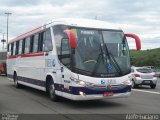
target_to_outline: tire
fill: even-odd
[[[156,85],[150,85],[151,88],[154,89],[156,88]]]
[[[53,80],[50,80],[47,86],[48,87],[47,90],[48,88],[48,93],[51,100],[57,102],[59,101],[59,96],[56,95],[55,90],[55,86]]]
[[[139,86],[135,84],[134,80],[132,80],[132,88],[137,88]]]
[[[14,75],[14,86],[17,88],[21,88],[21,86],[18,82],[18,78],[16,72]]]

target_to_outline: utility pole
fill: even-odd
[[[7,15],[7,38],[6,45],[8,45],[8,29],[9,19],[9,15],[13,14],[9,12],[4,13]]]
[[[3,51],[4,49],[4,44],[6,41],[4,38],[4,34],[6,33],[0,32],[1,33],[3,34],[3,37],[1,41],[3,45]]]

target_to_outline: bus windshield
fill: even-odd
[[[73,30],[76,35],[77,39],[77,46],[75,50],[74,59],[74,65],[73,67],[75,72],[85,75],[87,75],[97,77],[117,77],[130,73],[130,63],[129,50],[127,42],[123,32],[119,30],[104,30],[96,29],[76,28],[71,28],[72,32]]]

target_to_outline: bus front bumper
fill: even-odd
[[[71,99],[74,100],[79,100],[77,101],[82,100],[92,100],[105,99],[119,98],[125,98],[130,96],[131,94],[131,92],[127,92],[125,93],[116,93],[111,96],[105,96],[102,94],[88,95],[71,95]]]

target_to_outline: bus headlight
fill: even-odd
[[[75,83],[80,85],[83,86],[90,86],[94,84],[92,83],[91,83],[81,80],[76,79],[72,77],[71,78],[70,77],[71,81],[75,82]]]
[[[87,85],[85,84],[87,83],[83,81],[79,81],[79,84],[83,86]]]
[[[131,85],[132,83],[130,79],[127,80],[122,83],[126,85]]]

